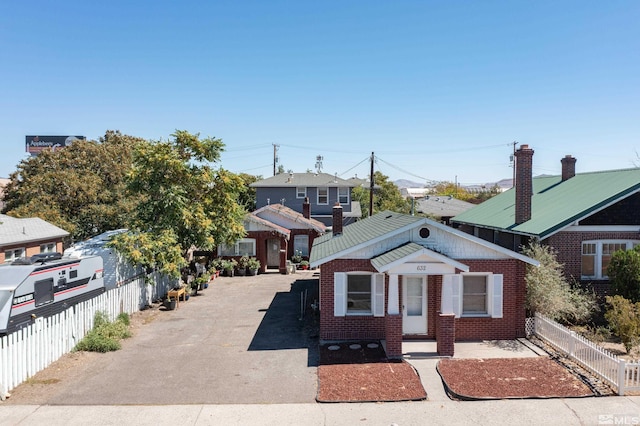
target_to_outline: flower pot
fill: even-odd
[[[164,304],[164,307],[168,310],[173,310],[175,309],[177,304],[177,300],[175,299],[171,299],[173,300],[165,300],[163,304]]]
[[[257,275],[258,271],[258,269],[253,269],[247,268],[247,275],[249,276],[253,276]]]
[[[225,271],[225,275],[228,277],[233,277],[234,275],[234,270],[232,269],[226,269]]]
[[[246,269],[244,268],[238,268],[237,270],[236,268],[235,274],[238,276],[245,276],[246,274]]]

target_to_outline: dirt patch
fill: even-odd
[[[325,344],[320,346],[320,364],[318,368],[318,402],[368,402],[391,401],[424,400],[427,396],[418,374],[412,366],[403,360],[388,360],[380,341],[362,341],[336,344]]]
[[[549,398],[594,396],[593,391],[579,378],[574,375],[562,365],[547,357],[532,358],[486,359],[449,359],[440,361],[437,368],[450,395],[458,399],[496,399],[519,398]]]
[[[66,354],[9,392],[11,396],[0,404],[27,405],[39,405],[46,404],[51,394],[63,393],[66,388],[87,375],[91,374],[103,364],[108,362],[113,353],[75,352]],[[130,317],[130,328],[134,337],[140,328],[152,321],[161,313],[160,305],[155,305],[148,309],[134,313]],[[129,339],[122,341],[123,345],[127,344]]]

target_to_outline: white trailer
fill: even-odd
[[[78,258],[66,258],[57,253],[32,256],[28,258],[20,259],[10,264],[0,265],[0,335],[7,334],[29,325],[39,317],[48,317],[63,311],[69,307],[99,295],[105,291],[103,262],[101,257],[97,256]]]
[[[128,262],[113,248],[106,246],[113,236],[126,232],[126,229],[120,229],[105,232],[82,242],[77,243],[65,250],[64,257],[79,257],[95,255],[100,256],[103,260],[105,273],[104,274],[105,288],[108,290],[122,286],[144,275],[146,271],[140,266],[135,266]]]

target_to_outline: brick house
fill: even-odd
[[[39,218],[16,218],[5,215],[0,215],[0,263],[8,263],[18,258],[31,256],[39,253],[56,252],[62,253],[64,249],[63,242],[70,234],[66,231]]]
[[[533,239],[557,249],[557,260],[564,265],[565,276],[592,287],[600,294],[605,294],[608,287],[606,268],[613,252],[620,249],[629,249],[640,243],[640,168],[575,174],[576,159],[568,155],[561,159],[561,175],[532,177],[533,150],[524,144],[516,153],[516,182],[514,188],[496,196],[473,208],[456,216],[451,220],[454,226],[465,232],[512,250],[519,251]]]
[[[524,336],[525,308],[525,274],[527,265],[538,265],[537,261],[429,219],[385,211],[341,228],[341,206],[335,206],[333,231],[315,239],[311,254],[311,266],[320,266],[320,338],[324,340],[383,339],[388,356],[402,356],[402,339],[436,339],[439,354],[451,356],[454,352],[454,341],[492,339],[512,339]]]
[[[308,257],[314,239],[325,232],[326,227],[323,223],[310,218],[310,207],[308,201],[303,204],[303,213],[299,213],[281,204],[270,204],[244,216],[244,227],[247,235],[232,246],[222,245],[218,247],[218,255],[225,257],[238,257],[245,255],[257,258],[260,262],[260,272],[265,273],[268,268],[276,268],[282,273],[286,273],[286,260],[291,258],[297,250],[303,257]]]

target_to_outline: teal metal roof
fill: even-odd
[[[413,254],[422,252],[425,248],[417,243],[410,242],[395,249],[371,259],[372,265],[379,271],[383,269],[387,265],[397,261]]]
[[[400,231],[405,227],[409,227],[417,222],[424,221],[424,218],[406,215],[390,211],[384,211],[344,227],[342,234],[334,238],[332,232],[315,239],[312,248],[310,260],[312,264],[316,261],[329,258],[343,251],[353,249],[361,245],[368,244],[373,240],[381,238],[388,234]]]
[[[536,236],[543,239],[585,217],[640,190],[640,168],[595,172],[578,174],[563,182],[560,176],[542,177],[533,178],[533,190],[531,220],[518,225],[515,224],[515,189],[511,189],[490,199],[475,207],[454,217],[453,222]]]

